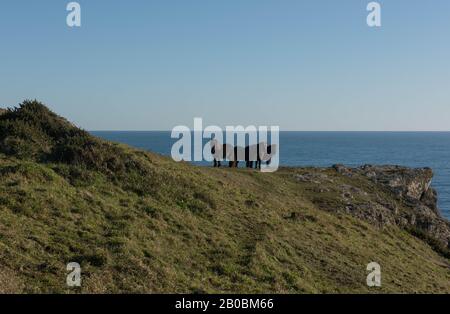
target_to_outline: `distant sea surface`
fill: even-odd
[[[439,207],[446,218],[450,219],[450,132],[280,132],[280,166],[308,166],[327,167],[339,163],[349,166],[358,166],[366,164],[380,165],[391,164],[413,167],[431,167],[435,174],[432,185],[438,191]],[[171,138],[170,132],[162,131],[94,131],[93,135],[112,141],[124,143],[128,145],[166,155],[170,155],[172,144],[177,140]]]

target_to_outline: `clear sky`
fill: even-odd
[[[27,98],[41,100],[53,110],[87,130],[168,130],[178,124],[192,126],[194,117],[203,117],[205,125],[279,125],[282,130],[450,130],[450,0],[389,0],[379,1],[382,6],[382,27],[376,29],[367,27],[366,21],[368,0],[157,0],[79,0],[82,10],[82,28],[70,29],[66,23],[66,6],[69,1],[61,0],[30,1],[26,0],[2,0],[0,4],[0,106],[13,106]]]

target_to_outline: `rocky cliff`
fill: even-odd
[[[423,233],[438,241],[445,247],[450,248],[450,225],[448,221],[442,217],[437,205],[437,193],[431,186],[433,175],[431,168],[415,169],[397,166],[377,166],[367,165],[357,168],[349,168],[342,165],[336,165],[332,167],[339,173],[349,177],[360,175],[367,177],[373,182],[391,191],[397,201],[403,205],[403,210],[399,209],[395,202],[391,202],[381,197],[377,197],[377,201],[364,204],[355,204],[351,202],[354,193],[359,193],[359,190],[348,191],[345,197],[348,201],[347,211],[351,213],[367,220],[383,225],[388,224],[395,224],[415,232]]]

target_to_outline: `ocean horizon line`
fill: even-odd
[[[413,131],[409,130],[401,131],[393,131],[371,130],[364,130],[362,131],[348,130],[333,131],[323,130],[311,131],[299,130],[280,130],[280,133],[450,133],[450,130],[443,131],[433,130],[429,130]],[[89,132],[172,132],[172,130],[86,130]],[[193,130],[190,132],[194,132]]]

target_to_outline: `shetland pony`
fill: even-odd
[[[237,146],[235,147],[229,144],[221,144],[214,138],[211,142],[211,153],[214,158],[213,163],[214,167],[221,167],[221,161],[225,160],[229,160],[229,167],[238,167],[240,161],[246,161],[246,168],[253,168],[253,164],[255,163],[255,169],[260,169],[262,161],[269,165],[272,157],[276,154],[277,150],[276,144],[269,145],[265,142],[262,142],[255,145],[251,145],[244,147]]]
[[[233,162],[234,152],[234,148],[232,145],[228,144],[220,144],[217,139],[214,139],[210,141],[211,149],[211,153],[214,159],[213,158],[213,163],[214,167],[221,167],[221,161],[228,160],[230,161],[230,167],[232,166],[231,163]]]

